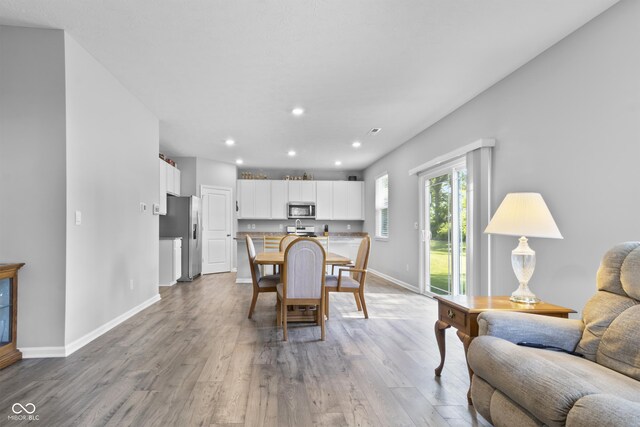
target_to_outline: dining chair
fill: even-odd
[[[301,236],[293,235],[286,235],[280,242],[279,251],[281,252],[285,252],[286,248],[294,241],[300,237]]]
[[[365,318],[368,319],[368,314],[366,305],[364,292],[368,261],[370,251],[371,241],[370,236],[365,236],[361,241],[354,266],[345,268],[342,267],[338,268],[338,275],[328,275],[325,279],[325,291],[326,295],[325,312],[328,319],[329,315],[329,292],[349,292],[353,293],[356,303],[358,311],[364,311]],[[348,276],[342,273],[350,273]]]
[[[274,275],[262,276],[259,266],[255,262],[256,253],[252,238],[250,236],[246,236],[246,243],[252,279],[253,289],[253,296],[249,311],[248,318],[251,319],[257,300],[259,294],[266,292],[276,292],[277,290],[276,286],[280,281],[280,275]]]
[[[277,319],[278,325],[282,324],[284,341],[288,340],[287,323],[287,317],[288,307],[293,305],[316,306],[316,323],[321,327],[321,340],[325,341],[325,279],[326,253],[320,244],[312,238],[298,238],[285,249],[284,264],[282,270],[282,283],[277,284],[277,308],[280,314]]]
[[[269,236],[265,235],[263,238],[263,252],[279,252],[280,244],[281,239],[282,241],[283,236]],[[272,270],[274,275],[279,274],[277,265],[272,265]],[[263,271],[264,272],[267,266],[264,266]]]

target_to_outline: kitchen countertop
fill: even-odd
[[[285,236],[288,234],[281,232],[261,232],[252,231],[248,232],[237,232],[235,238],[237,240],[244,240],[247,235],[248,235],[254,239],[261,239],[265,236]],[[343,238],[353,238],[364,237],[369,234],[365,232],[329,232],[329,237],[338,239]],[[320,232],[317,236],[322,237],[324,233]]]

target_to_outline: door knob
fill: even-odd
[[[232,235],[230,234],[225,235],[228,237],[229,237]]]

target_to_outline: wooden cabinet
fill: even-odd
[[[288,202],[316,202],[316,181],[288,181]]]
[[[0,264],[0,369],[8,366],[23,358],[22,354],[17,348],[17,311],[18,271],[25,263],[17,263],[15,264]]]
[[[316,220],[329,220],[333,219],[333,202],[332,198],[333,190],[333,181],[316,181]]]
[[[287,219],[288,186],[288,182],[284,181],[273,180],[271,183],[271,219]]]

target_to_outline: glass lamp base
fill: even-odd
[[[528,245],[527,238],[523,236],[519,240],[519,245],[512,252],[511,260],[514,272],[520,284],[517,290],[513,292],[510,298],[511,301],[521,303],[534,304],[541,301],[531,291],[528,286],[529,281],[534,272],[536,260],[535,252]]]
[[[514,302],[519,303],[534,304],[542,301],[534,295],[530,290],[527,284],[523,284],[521,283],[518,289],[511,294],[510,300]]]

